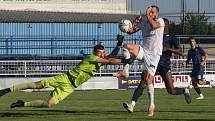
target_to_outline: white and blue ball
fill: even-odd
[[[130,31],[131,28],[132,30],[132,22],[131,21],[126,19],[122,19],[119,24],[119,28],[122,32],[126,33]]]

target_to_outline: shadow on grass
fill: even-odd
[[[32,110],[33,109],[28,110],[24,109],[25,110],[14,110],[2,112],[1,110],[0,115],[0,117],[23,117],[42,116],[53,116],[66,115],[70,114],[78,116],[85,116],[83,115],[89,116],[89,115],[96,118],[106,120],[104,119],[111,120],[121,120],[125,119],[130,120],[128,119],[135,120],[143,120],[141,119],[150,120],[162,120],[181,121],[215,121],[212,119],[204,119],[204,117],[195,119],[191,119],[196,117],[190,117],[192,118],[188,119],[181,117],[171,118],[173,117],[159,117],[155,115],[154,117],[147,117],[145,111],[134,111],[136,112],[132,114],[128,114],[126,111],[122,110],[117,110],[113,111],[107,110],[100,110],[96,111],[92,110],[77,110],[79,111],[72,110],[68,110],[50,109],[46,109],[46,108],[42,110],[38,109]],[[161,111],[157,111],[157,114],[161,113],[170,112],[176,113],[180,112],[187,113],[215,113],[215,111],[173,111],[159,110]],[[95,117],[99,115],[105,115],[101,117]],[[143,113],[143,115],[138,115],[141,113]],[[121,115],[123,116],[120,116]]]
[[[45,114],[38,113],[32,112],[33,113],[28,112],[30,113],[22,112],[0,112],[0,117],[30,117],[34,115],[47,115]]]
[[[165,112],[163,113],[167,112],[172,113],[170,112],[181,113],[199,113],[197,114],[204,113],[214,113],[215,115],[215,109],[214,111],[210,110],[212,111],[202,111],[198,110],[198,111],[184,110],[160,110],[156,112]]]

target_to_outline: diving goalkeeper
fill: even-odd
[[[8,93],[26,89],[40,89],[52,87],[55,89],[50,93],[50,96],[47,101],[45,100],[39,100],[27,101],[19,100],[11,104],[10,108],[21,107],[49,107],[49,108],[57,104],[64,99],[73,92],[75,88],[76,88],[88,80],[93,76],[94,76],[101,66],[105,64],[112,64],[131,63],[132,61],[133,60],[125,59],[117,59],[116,56],[122,44],[124,38],[125,37],[121,35],[117,35],[117,45],[109,55],[106,55],[104,45],[99,44],[95,46],[93,50],[93,54],[90,55],[83,59],[77,66],[72,69],[71,69],[65,73],[61,74],[41,80],[41,81],[26,83],[19,84],[6,89],[0,90],[0,96],[2,96]]]

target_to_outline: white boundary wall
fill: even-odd
[[[77,90],[84,90],[101,89],[118,89],[118,79],[115,77],[94,77],[92,78],[77,88]],[[36,81],[44,79],[45,78],[0,78],[0,89],[11,87],[13,85],[20,84],[18,83],[32,82],[36,82]],[[47,90],[51,90],[49,89],[44,89]],[[33,90],[36,91],[40,91],[38,90]]]
[[[126,0],[0,0],[0,10],[6,10],[25,11],[39,11],[58,12],[79,12],[96,13],[126,13],[127,5]]]
[[[119,89],[119,83],[118,78],[114,77],[94,77],[92,78],[77,88],[76,90],[85,90],[102,89]],[[34,82],[42,79],[44,78],[0,78],[0,89],[7,88],[20,83],[29,82]],[[176,87],[187,87],[191,80],[189,76],[187,75],[174,75],[173,78],[175,80],[174,85]],[[155,79],[154,84],[155,88],[165,88],[164,82],[162,80],[159,76],[155,76]],[[215,75],[205,75],[205,79],[209,81],[215,79]],[[200,86],[203,87],[209,87],[209,85],[203,85],[205,86]],[[39,90],[33,90],[34,91],[41,91]],[[50,88],[48,89],[44,89],[46,90],[50,90]],[[32,90],[28,90],[28,91],[32,91]]]

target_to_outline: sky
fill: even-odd
[[[103,24],[99,26],[98,24],[85,24],[63,23],[52,23],[54,24],[46,23],[35,23],[31,24],[27,23],[0,23],[0,54],[25,54],[46,55],[50,55],[79,54],[80,50],[84,49],[86,53],[91,53],[92,48],[98,41],[103,40],[108,44],[106,45],[113,47],[116,41],[114,40],[116,33],[120,33],[118,28],[118,24]],[[162,16],[168,16],[169,19],[172,20],[180,21],[180,17],[170,17],[175,15],[177,16],[181,15],[181,0],[128,0],[128,6],[129,10],[134,11],[139,11],[140,13],[144,13],[147,7],[152,4],[158,5]],[[211,22],[215,23],[215,0],[200,0],[200,12],[205,12],[212,16],[210,20]],[[185,0],[186,4],[185,3],[185,8],[186,12],[198,12],[198,7],[197,0]],[[139,32],[138,35],[142,35]],[[141,39],[140,37],[136,39]]]
[[[160,9],[160,12],[162,16],[166,16],[183,15],[179,13],[182,13],[182,0],[128,0],[128,6],[129,10],[134,11],[140,12],[141,13],[145,13],[146,10],[148,6],[153,4],[157,5]],[[210,17],[212,18],[208,21],[215,23],[215,0],[199,0],[199,9],[200,13],[209,13],[208,15],[212,16]],[[185,12],[198,12],[198,0],[184,0],[185,2]],[[172,17],[172,19],[180,20],[178,18],[178,17]]]

